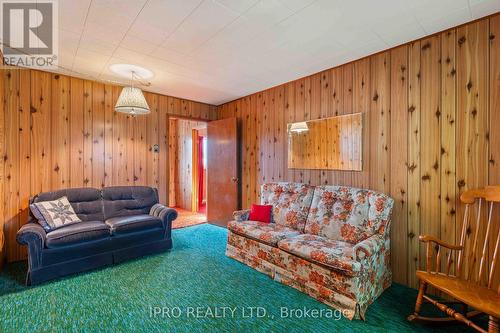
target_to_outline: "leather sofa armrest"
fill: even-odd
[[[369,258],[373,255],[375,255],[381,251],[385,246],[385,239],[382,235],[378,234],[374,234],[368,238],[358,243],[353,247],[354,251],[355,260],[361,261]]]
[[[16,238],[18,243],[24,245],[28,245],[28,263],[31,270],[38,268],[41,264],[41,257],[43,248],[45,247],[46,233],[42,226],[37,223],[30,222],[22,226],[17,233]]]
[[[152,206],[152,207],[149,214],[152,216],[158,217],[159,218],[163,221],[163,225],[165,229],[165,234],[166,238],[170,238],[171,234],[172,222],[177,218],[178,214],[176,210],[172,208],[167,207],[161,204],[156,204]]]
[[[250,210],[248,209],[246,210],[241,210],[233,212],[233,216],[234,220],[239,222],[243,221],[247,221],[249,216]]]

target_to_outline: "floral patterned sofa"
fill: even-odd
[[[339,310],[349,319],[363,319],[368,306],[391,284],[392,276],[390,266],[390,216],[394,200],[383,194],[374,191],[340,186],[312,186],[300,183],[269,183],[261,185],[261,203],[273,205],[272,220],[270,224],[253,221],[248,221],[249,210],[238,211],[234,213],[235,220],[228,223],[228,240],[226,255],[267,274],[275,280],[295,288]]]

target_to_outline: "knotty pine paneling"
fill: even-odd
[[[169,193],[169,206],[173,207],[177,207],[176,194],[176,189],[178,186],[177,170],[178,160],[178,148],[177,146],[178,142],[177,137],[177,118],[169,118],[168,135],[168,140],[169,154],[168,158],[169,164],[169,187],[168,185]]]
[[[30,177],[23,178],[22,175],[30,175],[31,159],[31,138],[30,127],[31,123],[30,102],[29,94],[30,96],[31,75],[29,71],[21,70],[20,73],[19,89],[20,97],[19,122],[20,126],[19,131],[19,144],[20,168],[19,173],[21,176],[19,187],[19,217],[20,221],[25,221],[29,215],[29,201],[31,189],[31,181]],[[27,252],[27,248],[22,248],[20,256],[25,256]]]
[[[440,191],[440,228],[441,238],[445,241],[451,244],[459,241],[456,238],[456,226],[460,225],[456,220],[456,211],[457,207],[456,192],[456,140],[455,136],[456,130],[456,55],[455,48],[456,42],[456,31],[452,30],[440,34],[441,42],[441,116],[440,122],[441,140]]]
[[[105,167],[104,174],[104,185],[109,186],[113,184],[113,128],[113,124],[115,115],[113,102],[115,101],[113,98],[113,86],[106,84],[104,87],[104,150]]]
[[[376,190],[387,193],[389,192],[390,176],[389,164],[390,152],[390,92],[391,88],[390,73],[390,52],[385,52],[374,56],[371,59],[370,73],[371,91],[370,121],[366,124],[370,129],[371,133],[369,147],[370,155],[370,166],[368,170],[370,177],[370,188]]]
[[[490,66],[489,71],[489,87],[490,91],[489,114],[489,122],[490,126],[489,137],[490,143],[489,148],[489,159],[488,184],[500,184],[500,131],[498,130],[500,122],[500,15],[490,18],[489,53]],[[493,249],[498,233],[498,228],[500,228],[500,224],[497,223],[491,231],[489,255],[493,253]],[[500,207],[496,207],[493,213],[493,221],[500,221]],[[495,282],[500,280],[500,270],[497,269]]]
[[[441,151],[440,128],[441,117],[440,100],[440,89],[435,87],[440,87],[440,79],[441,75],[440,64],[440,35],[421,40],[420,55],[420,141],[421,146],[419,159],[420,167],[420,234],[440,235],[440,223],[422,223],[422,221],[439,221],[441,212],[440,207],[440,169],[441,165],[440,156]],[[425,253],[423,247],[420,245],[420,258],[425,258]],[[419,268],[423,268],[423,263],[421,260]]]
[[[4,217],[5,207],[4,195],[5,185],[5,175],[4,171],[5,161],[4,157],[5,155],[5,113],[4,111],[0,113],[0,216]],[[2,249],[0,256],[0,267],[3,266],[5,255],[5,237],[4,232],[0,232],[0,249]],[[5,92],[5,81],[2,74],[0,81],[0,104],[1,102],[3,107]]]
[[[421,131],[420,120],[421,116],[420,97],[420,60],[421,44],[419,40],[408,45],[408,51],[409,55],[408,62],[409,75],[408,94],[408,163],[408,213],[406,222],[408,227],[407,250],[408,259],[407,264],[408,269],[407,273],[408,283],[411,286],[417,286],[417,280],[414,272],[419,268],[419,242],[421,214],[420,213],[420,167]]]
[[[152,153],[154,144],[159,144],[158,127],[159,122],[158,101],[158,96],[154,94],[146,93],[145,97],[150,107],[151,111],[150,117],[147,118],[146,131],[146,140],[148,149],[147,153],[146,168],[146,185],[153,187],[158,188],[159,184],[158,171],[158,166],[159,158],[158,154]]]
[[[460,193],[471,188],[481,187],[488,184],[488,135],[489,129],[488,120],[488,68],[489,24],[488,20],[482,20],[457,29],[457,46],[456,50],[457,62],[457,153],[456,157],[458,189]],[[479,230],[480,235],[484,235],[486,230],[486,216],[482,214]],[[469,271],[469,263],[466,259],[463,271]],[[466,241],[466,246],[472,243],[471,237],[467,234]],[[459,205],[458,217],[463,216],[462,206]],[[472,222],[476,220],[476,212],[471,212]],[[471,226],[475,229],[477,225],[473,222]],[[496,126],[492,125],[491,129],[495,130]],[[492,112],[498,112],[492,108]]]
[[[20,178],[20,166],[19,127],[19,111],[20,107],[19,92],[19,87],[20,69],[11,69],[6,72],[5,93],[4,98],[6,105],[4,109],[5,115],[5,150],[4,159],[5,163],[4,167],[5,181],[5,195],[4,199],[5,209],[4,216],[5,222],[4,231],[7,242],[8,249],[19,257],[19,247],[11,247],[8,241],[15,238],[17,226],[19,225],[19,208],[20,200],[19,196]]]
[[[70,129],[69,122],[70,116],[69,112],[70,108],[70,78],[66,76],[61,76],[53,73],[51,80],[51,106],[52,115],[51,119],[52,137],[51,143],[52,159],[52,166],[53,170],[51,180],[51,188],[63,188],[69,186],[70,166]]]
[[[92,187],[93,171],[92,164],[93,146],[92,142],[93,134],[93,95],[92,82],[88,81],[84,81],[83,89],[83,99],[84,121],[83,133],[84,137],[84,149],[83,153],[84,157],[83,171],[84,175],[83,183],[85,187]]]
[[[5,234],[0,233],[0,247],[7,256],[8,262],[26,258],[26,250],[20,247],[15,240],[16,232],[27,221],[29,197],[41,192],[71,187],[99,187],[113,185],[147,185],[157,187],[161,203],[168,203],[168,131],[167,120],[169,114],[208,120],[216,118],[216,108],[211,105],[145,92],[152,114],[135,118],[114,112],[114,105],[121,91],[121,87],[45,72],[15,68],[8,68],[0,71],[0,100],[2,104],[0,115],[0,193],[0,219]],[[160,144],[160,154],[152,153],[152,144]],[[5,239],[5,246],[1,246]]]
[[[30,105],[31,119],[31,159],[30,166],[31,196],[35,195],[39,193],[51,190],[51,175],[52,171],[51,164],[51,138],[52,134],[51,129],[51,104],[50,100],[51,92],[51,74],[46,72],[30,71],[31,81]],[[4,110],[8,107],[9,102],[5,101]],[[5,81],[5,71],[3,77]]]
[[[70,78],[70,139],[70,175],[71,187],[84,187],[84,125],[85,115],[83,106],[84,94],[84,82],[82,79],[74,78]]]
[[[456,243],[463,217],[463,209],[459,202],[459,195],[467,189],[493,184],[500,185],[500,137],[498,129],[500,125],[500,14],[456,28],[341,66],[238,99],[218,107],[218,118],[237,117],[241,131],[241,153],[242,205],[244,209],[259,201],[258,187],[265,181],[281,180],[303,182],[313,184],[336,184],[375,189],[391,195],[395,200],[392,222],[392,260],[394,281],[416,287],[415,271],[423,267],[424,257],[417,237],[425,232]],[[287,153],[286,123],[356,112],[363,112],[363,172],[327,170],[291,170],[286,167]],[[331,146],[337,138],[325,136],[325,143]]]
[[[363,136],[362,147],[368,147],[370,138],[371,138],[370,126],[367,125],[371,123],[370,100],[371,102],[370,93],[370,58],[365,58],[354,63],[353,97],[353,109],[357,112],[362,112],[364,116],[363,123]],[[361,172],[357,172],[353,178],[352,185],[361,188],[365,188],[369,186],[370,155],[370,150],[363,148],[362,157],[363,169]],[[333,184],[333,180],[329,180],[329,184]]]
[[[404,46],[392,50],[390,70],[391,74],[391,96],[390,94],[391,110],[390,122],[391,129],[398,128],[398,130],[391,130],[390,143],[390,149],[391,155],[389,167],[391,171],[390,194],[394,199],[393,217],[396,221],[408,215],[408,198],[407,194],[408,190],[408,148],[407,150],[408,131],[408,48]],[[407,270],[407,244],[406,240],[408,232],[408,226],[404,223],[394,223],[391,230],[393,247],[402,250],[391,253],[393,267],[400,267],[402,268],[394,272],[394,279],[406,283],[407,277],[405,273]]]
[[[160,202],[168,203],[169,193],[169,180],[170,174],[168,170],[169,157],[168,153],[169,149],[168,145],[169,141],[168,110],[168,100],[167,96],[158,96],[158,141],[160,152],[168,152],[159,154],[158,165],[158,189]],[[209,116],[209,110],[205,115]],[[167,112],[161,111],[163,110],[167,110]],[[163,172],[163,170],[167,170],[167,172]]]

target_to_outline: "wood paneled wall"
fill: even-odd
[[[170,202],[170,206],[179,207],[183,209],[191,211],[193,206],[192,204],[193,162],[193,144],[192,133],[193,129],[205,126],[206,122],[183,119],[172,118],[170,121],[170,161],[170,173],[173,177],[171,178],[169,187],[171,195]]]
[[[161,202],[166,203],[168,199],[168,132],[167,122],[168,114],[199,119],[210,119],[216,117],[214,106],[151,93],[144,93],[152,112],[146,116],[131,117],[114,112],[114,105],[121,91],[121,87],[66,76],[31,70],[13,68],[0,70],[0,98],[3,102],[0,117],[0,217],[4,228],[8,261],[13,261],[25,258],[25,254],[15,241],[16,231],[27,221],[29,197],[41,192],[70,187],[99,187],[113,185],[150,185],[158,188]],[[154,153],[151,149],[154,144],[160,145],[160,153]]]
[[[392,228],[392,264],[395,282],[416,286],[415,270],[422,265],[425,258],[418,240],[418,234],[432,234],[450,242],[457,242],[464,209],[458,203],[460,194],[467,189],[500,182],[500,15],[496,15],[377,54],[233,101],[218,107],[219,118],[236,116],[241,128],[242,201],[244,208],[259,200],[259,185],[271,181],[294,181],[315,184],[336,184],[375,189],[390,194],[395,200]],[[287,168],[287,123],[358,112],[364,112],[363,139],[363,171],[293,170]]]

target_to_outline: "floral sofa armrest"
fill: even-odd
[[[353,247],[354,251],[354,259],[358,261],[362,261],[380,253],[381,250],[385,248],[385,244],[386,240],[383,235],[377,233],[369,237],[358,243]]]
[[[250,211],[249,209],[245,210],[241,210],[233,212],[233,216],[234,220],[239,222],[248,220],[249,215]]]

